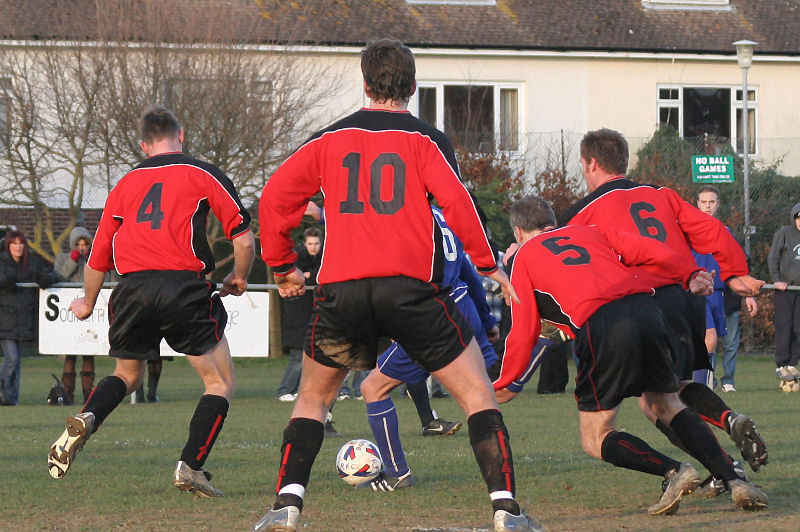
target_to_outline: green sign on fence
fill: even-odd
[[[692,158],[692,172],[693,182],[698,183],[732,183],[734,180],[734,161],[732,155],[694,155]]]

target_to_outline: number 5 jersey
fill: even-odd
[[[325,204],[326,236],[318,281],[322,284],[358,279],[401,275],[429,282],[441,283],[444,261],[441,232],[434,220],[428,200],[428,193],[436,198],[449,225],[460,239],[479,271],[489,274],[496,269],[496,263],[473,201],[460,179],[452,146],[444,134],[405,112],[362,109],[316,133],[280,166],[266,184],[259,205],[262,258],[278,274],[289,273],[294,267],[296,258],[290,233],[300,222],[310,197],[322,190]]]
[[[251,218],[243,206],[231,180],[216,166],[187,156],[182,153],[167,153],[149,157],[124,176],[112,190],[107,199],[88,262],[91,268],[101,271],[115,269],[121,274],[147,270],[186,270],[207,273],[214,270],[215,261],[206,236],[206,224],[210,208],[221,222],[226,238],[231,239],[248,232]]]

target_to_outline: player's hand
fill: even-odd
[[[511,243],[508,247],[502,259],[504,266],[507,266],[509,261],[520,247],[519,243]]]
[[[75,299],[70,303],[69,310],[80,320],[85,320],[92,314],[93,310],[93,306],[88,303],[84,297]]]
[[[222,280],[223,287],[219,290],[219,294],[222,298],[228,295],[240,296],[247,290],[247,280],[242,278],[237,278],[232,271]]]
[[[714,279],[714,272],[709,272],[701,271],[689,281],[689,288],[692,294],[704,296],[712,294],[714,289],[713,287]]]
[[[506,305],[510,306],[512,300],[519,304],[520,301],[508,277],[505,272],[498,268],[491,274],[488,277],[498,283],[501,287]]]
[[[304,215],[309,216],[318,222],[322,219],[322,210],[317,204],[310,200],[307,205],[305,212],[304,210]]]
[[[515,398],[519,394],[509,391],[506,387],[499,390],[495,390],[496,399],[499,404],[507,403],[508,402]]]
[[[746,276],[733,277],[728,280],[728,287],[737,294],[744,297],[748,297],[757,295],[762,287],[765,283],[765,281],[757,279],[749,275],[744,275]]]
[[[297,268],[286,276],[275,276],[276,284],[278,288],[279,295],[284,298],[303,295],[305,291],[305,279],[304,274],[301,270]]]
[[[778,281],[774,283],[775,287],[779,290],[784,291],[787,289],[789,283]]]
[[[500,338],[500,334],[499,327],[495,324],[492,328],[486,331],[487,335],[487,338],[490,343],[494,343],[498,341]]]
[[[748,310],[749,316],[752,317],[756,315],[758,311],[758,305],[756,299],[752,297],[747,297],[745,300],[745,304]]]

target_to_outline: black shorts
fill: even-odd
[[[595,312],[577,333],[574,346],[579,359],[575,395],[579,410],[589,412],[614,409],[625,397],[638,396],[645,392],[669,393],[678,391],[679,384],[673,368],[669,335],[661,313],[650,294],[634,294],[604,305]]]
[[[655,300],[663,314],[668,328],[672,335],[672,339],[676,344],[673,349],[674,355],[673,360],[676,372],[680,380],[692,380],[692,371],[696,369],[711,369],[705,341],[706,297],[693,295],[678,285],[668,285],[655,290]]]
[[[109,332],[110,356],[126,359],[157,359],[159,355],[159,345],[163,337],[173,350],[188,355],[201,355],[216,346],[222,339],[227,321],[227,313],[218,295],[212,295],[216,287],[198,272],[184,271],[142,271],[124,275],[113,291],[109,303],[110,328]]]
[[[313,314],[305,342],[305,353],[314,360],[328,367],[368,370],[375,367],[378,353],[379,338],[392,338],[402,345],[411,358],[427,371],[434,372],[447,365],[463,352],[473,337],[473,332],[445,289],[434,284],[403,276],[354,280],[320,285],[315,289]]]

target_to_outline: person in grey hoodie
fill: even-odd
[[[793,380],[800,379],[800,373],[796,367],[800,358],[800,291],[786,289],[789,285],[800,286],[800,203],[796,203],[792,208],[790,225],[781,227],[775,234],[768,257],[768,265],[771,279],[777,288],[774,298],[774,328],[776,373],[780,380]]]
[[[91,235],[88,230],[82,227],[76,227],[71,230],[69,237],[69,251],[58,255],[54,262],[54,269],[64,281],[83,283],[84,268],[88,260],[92,239]],[[74,400],[74,392],[76,384],[76,367],[77,355],[66,355],[62,375],[62,381],[66,397],[66,404],[72,404]],[[82,355],[81,386],[85,403],[94,386],[95,368],[94,357],[89,355]]]

